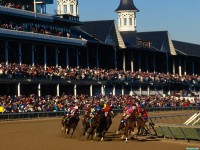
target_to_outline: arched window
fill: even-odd
[[[73,15],[74,9],[73,5],[70,5],[70,13],[72,13]]]
[[[67,5],[64,5],[64,14],[68,13],[67,12]]]
[[[132,19],[133,18],[129,18],[129,25],[131,26],[133,24]]]
[[[127,24],[127,20],[128,19],[124,18],[124,26],[128,25]]]

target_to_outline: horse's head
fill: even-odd
[[[130,118],[136,120],[138,118],[138,114],[136,109],[134,109],[130,116]]]

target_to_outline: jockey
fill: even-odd
[[[78,106],[76,106],[72,105],[68,110],[69,115],[68,119],[72,119],[70,118],[74,117],[76,111],[78,111]]]
[[[104,109],[105,115],[106,118],[108,113],[110,111],[110,109],[112,114],[113,114],[113,111],[111,109],[112,109],[112,108],[109,102],[108,102]]]
[[[124,120],[127,120],[129,117],[133,112],[136,108],[135,106],[132,106],[130,107],[125,111]]]
[[[84,107],[84,113],[85,115],[89,115],[90,113],[90,104],[86,104]]]
[[[142,116],[142,118],[146,123],[148,120],[148,114],[145,108],[139,107],[138,108],[138,113],[141,118]]]
[[[144,110],[143,108],[142,117],[145,122],[148,122],[148,114],[145,108]]]

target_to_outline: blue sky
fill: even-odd
[[[137,15],[137,32],[152,31],[160,31],[165,30],[169,31],[171,38],[174,40],[182,41],[192,43],[200,44],[200,0],[134,0],[135,6],[141,11]],[[79,0],[79,15],[81,21],[102,20],[117,20],[117,16],[114,11],[118,6],[121,0]],[[49,5],[47,10],[51,13],[56,9],[56,0],[54,0],[54,5]]]

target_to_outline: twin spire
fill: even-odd
[[[136,13],[140,11],[136,8],[136,7],[133,2],[133,0],[121,0],[120,3],[120,4],[116,10],[115,11],[118,15],[118,28],[120,32],[127,31],[136,31]]]
[[[139,11],[136,7],[133,2],[133,0],[121,0],[120,4],[116,10],[115,9],[116,12],[119,11],[127,10],[134,11],[138,12]]]

